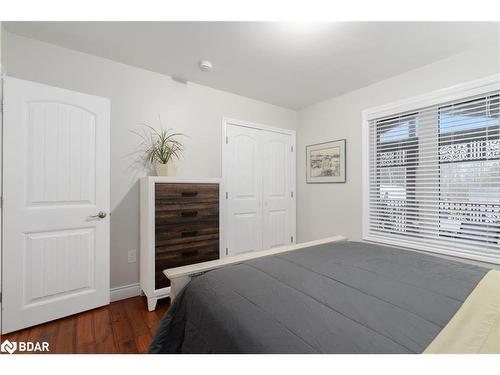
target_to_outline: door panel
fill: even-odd
[[[225,181],[226,189],[229,193],[226,203],[226,244],[232,256],[243,252],[262,249],[262,214],[261,210],[262,178],[261,134],[250,128],[228,125],[226,131],[229,141],[226,147],[225,169],[227,174]]]
[[[291,243],[293,231],[292,222],[293,219],[291,189],[292,156],[291,145],[291,136],[284,134],[266,131],[262,131],[263,137],[263,152],[265,163],[263,183],[263,217],[264,221],[263,240],[263,248],[267,249],[272,247],[283,246]]]
[[[31,102],[27,104],[28,118],[28,146],[27,150],[28,200],[29,205],[80,204],[95,203],[95,159],[95,114],[80,108],[61,103],[39,102]]]
[[[109,213],[109,100],[14,78],[6,78],[4,89],[4,180],[3,283],[3,333],[9,332],[100,306],[109,303],[109,215],[103,218],[94,217],[100,211]]]
[[[71,292],[86,290],[94,288],[94,278],[93,259],[95,255],[94,236],[94,229],[87,229],[67,230],[26,234],[27,241],[26,248],[24,273],[26,280],[25,293],[25,307],[29,304],[52,299]]]

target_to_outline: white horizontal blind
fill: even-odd
[[[500,263],[500,106],[499,91],[415,110],[388,117],[369,120],[368,236],[392,243],[406,245],[410,243],[421,245],[432,250],[460,256]]]

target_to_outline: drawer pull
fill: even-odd
[[[193,217],[197,216],[198,212],[199,211],[184,211],[186,212],[182,212],[181,215],[183,217]]]
[[[181,256],[184,257],[189,257],[197,255],[199,252],[199,250],[192,250],[194,251],[190,251],[181,253]]]
[[[180,194],[184,197],[193,197],[198,195],[198,192],[196,191],[184,191]]]
[[[198,231],[197,230],[194,230],[190,231],[185,231],[181,233],[181,237],[192,237],[197,235]]]

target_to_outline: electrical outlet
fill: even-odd
[[[135,263],[137,260],[137,251],[135,250],[129,250],[128,253],[128,263]]]

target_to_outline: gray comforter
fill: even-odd
[[[149,349],[150,353],[421,353],[451,318],[484,275],[487,269],[410,251],[356,242],[345,241],[317,246],[258,259],[211,271],[194,278],[179,295],[162,320]]]

